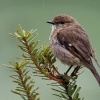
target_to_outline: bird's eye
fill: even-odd
[[[62,21],[59,23],[63,24],[66,22]]]

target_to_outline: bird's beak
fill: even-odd
[[[55,24],[54,23],[53,21],[47,21],[47,23],[51,24]]]

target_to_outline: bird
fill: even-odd
[[[52,25],[52,29],[51,31],[50,38],[49,36],[51,50],[55,57],[56,56],[64,65],[68,65],[69,67],[78,66],[84,66],[88,68],[92,73],[96,79],[100,87],[100,76],[93,64],[93,59],[96,62],[99,67],[100,67],[100,65],[98,63],[97,59],[96,59],[94,50],[90,43],[89,38],[87,34],[83,28],[76,20],[76,19],[69,15],[65,14],[60,14],[56,16],[55,16],[52,21],[48,21],[46,22]]]

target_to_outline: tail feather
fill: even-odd
[[[90,70],[96,79],[100,87],[100,76],[93,65],[89,67]]]
[[[99,68],[100,68],[100,66],[96,58],[94,58],[94,60]]]

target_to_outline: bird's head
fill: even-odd
[[[53,28],[57,29],[65,27],[68,27],[76,22],[76,20],[72,17],[68,15],[60,14],[62,15],[55,16],[53,20],[54,21],[48,21],[47,23],[54,25],[53,26]]]

